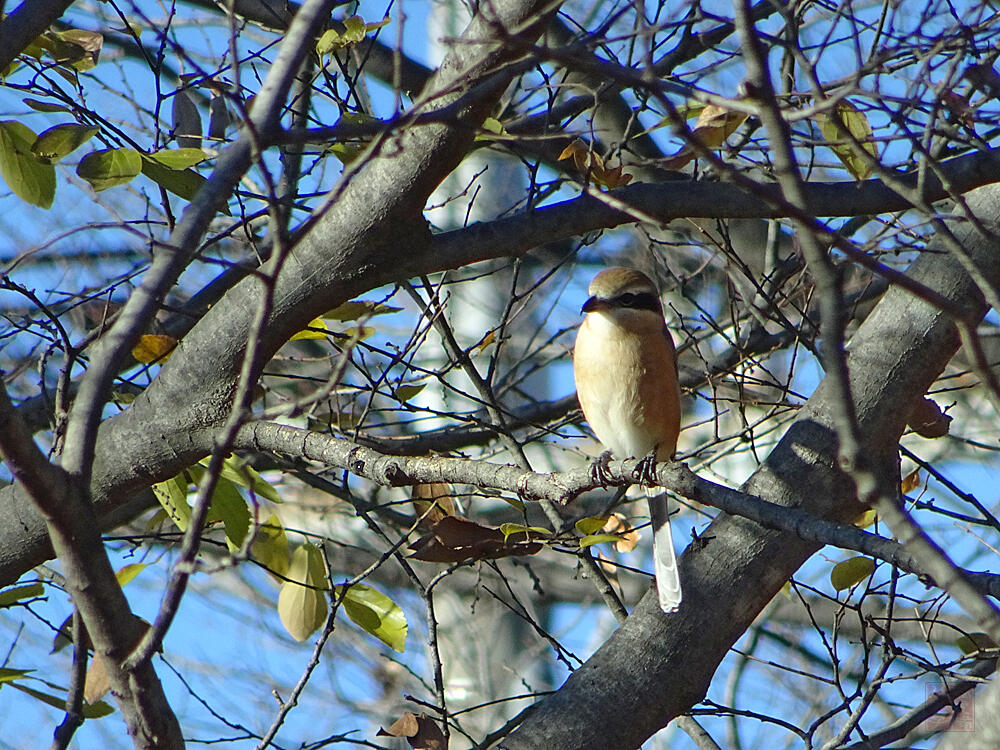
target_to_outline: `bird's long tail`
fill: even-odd
[[[647,488],[647,496],[653,531],[653,553],[655,580],[660,608],[667,613],[676,611],[681,601],[682,595],[678,566],[672,539],[666,493],[656,493]]]

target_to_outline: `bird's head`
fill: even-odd
[[[662,325],[663,311],[658,292],[653,282],[644,274],[636,270],[620,267],[615,267],[604,270],[595,276],[588,288],[589,297],[582,307],[583,313],[603,312],[617,319],[631,319],[648,317],[650,313],[655,315]]]

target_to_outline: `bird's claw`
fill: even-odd
[[[611,479],[611,475],[609,466],[612,456],[611,451],[605,451],[591,463],[590,470],[591,479],[603,489],[607,489]]]
[[[633,472],[633,476],[639,484],[650,485],[655,485],[657,481],[656,472],[656,450],[655,448],[647,455],[639,460]]]

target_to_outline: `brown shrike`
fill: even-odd
[[[586,418],[598,439],[617,458],[647,458],[651,461],[673,459],[680,426],[680,396],[675,349],[666,325],[658,292],[652,281],[641,272],[625,268],[610,268],[598,274],[589,285],[589,298],[581,308],[585,316],[577,335],[574,354],[574,373],[579,400]],[[647,493],[654,532],[654,569],[660,607],[665,613],[676,610],[681,600],[681,587],[671,534],[665,494],[654,497]],[[599,473],[604,464],[597,463],[594,470]]]

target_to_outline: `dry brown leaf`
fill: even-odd
[[[405,737],[413,750],[443,750],[447,749],[447,742],[442,731],[434,721],[424,713],[417,716],[407,711],[387,729],[381,729],[377,732],[377,736]]]
[[[703,146],[710,149],[719,148],[725,141],[748,117],[747,113],[726,109],[718,105],[708,104],[701,110],[692,133],[692,137]],[[685,144],[677,153],[661,162],[662,168],[670,170],[679,170],[696,157],[697,153],[694,147],[690,144]]]
[[[101,655],[95,653],[93,658],[89,663],[85,679],[83,698],[85,702],[92,705],[105,696],[111,689],[110,679],[105,661]],[[136,617],[141,626],[138,631],[136,639],[132,646],[133,649],[137,647],[151,626],[147,621]]]
[[[616,513],[609,517],[607,522],[601,530],[604,533],[615,534],[620,536],[620,540],[615,543],[615,549],[620,553],[627,553],[633,551],[638,543],[639,539],[639,533],[635,531],[628,520],[622,514]]]
[[[412,502],[420,520],[419,524],[421,528],[429,529],[444,517],[456,515],[452,487],[446,483],[423,483],[414,486],[414,494]]]
[[[633,175],[623,172],[623,165],[608,169],[601,155],[591,150],[589,145],[581,139],[577,138],[565,148],[558,157],[559,162],[571,158],[577,170],[595,184],[612,189],[626,185],[632,180]]]
[[[942,412],[938,406],[933,400],[925,398],[918,402],[911,411],[908,420],[908,426],[921,436],[930,439],[943,437],[948,434],[952,417]]]
[[[409,546],[410,556],[419,560],[431,562],[460,562],[468,560],[493,559],[515,555],[532,555],[540,551],[543,545],[536,542],[516,542],[505,538],[499,529],[482,525],[463,517],[448,515],[435,523],[431,532],[423,536]]]
[[[581,172],[586,172],[590,165],[590,150],[587,144],[581,139],[577,138],[564,148],[557,160],[562,161],[568,159],[572,159],[577,169]]]

